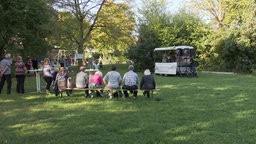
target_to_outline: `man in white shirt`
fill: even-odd
[[[104,87],[107,89],[120,89],[120,85],[122,80],[120,73],[116,71],[116,66],[114,65],[112,65],[111,70],[112,71],[110,71],[104,76],[103,81],[106,86]],[[116,92],[114,92],[112,96],[112,94],[111,91],[108,91],[110,99],[112,99],[113,97],[113,95],[115,96],[114,97],[118,97],[118,93]]]

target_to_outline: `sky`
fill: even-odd
[[[166,1],[168,4],[168,9],[173,13],[177,13],[180,8],[185,5],[185,4],[187,0],[166,0]],[[134,10],[135,9],[139,8],[142,4],[141,0],[133,0],[135,1],[131,4],[133,8],[134,6]]]

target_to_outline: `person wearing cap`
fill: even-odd
[[[150,90],[155,89],[156,85],[154,78],[151,74],[150,70],[148,69],[147,68],[144,72],[144,77],[143,75],[140,83],[140,89],[143,90],[144,90],[143,95],[148,97],[149,99],[150,97]]]
[[[80,72],[76,74],[76,87],[79,88],[88,88],[88,85],[89,79],[88,75],[85,71],[86,67],[85,69],[85,66],[80,66]],[[85,97],[87,97],[88,99],[89,95],[89,91],[87,90],[85,90]]]
[[[1,68],[1,75],[2,75],[0,83],[0,94],[2,90],[2,89],[6,80],[7,84],[7,94],[11,94],[11,87],[12,83],[11,78],[11,54],[7,53],[9,54],[6,54],[4,59],[0,61],[2,62],[0,62]]]
[[[135,99],[137,98],[138,82],[138,78],[139,80],[137,73],[134,72],[133,69],[134,71],[134,67],[135,66],[131,65],[128,67],[129,71],[124,74],[122,82],[123,84],[123,88],[122,86],[123,92],[126,98],[130,96],[129,95],[127,91],[128,90],[133,94],[133,98]]]
[[[112,71],[110,71],[105,75],[103,79],[103,83],[107,86],[104,87],[107,89],[120,89],[120,85],[122,81],[122,78],[119,72],[116,71],[116,65],[112,65],[111,70]],[[108,94],[110,99],[114,98],[112,97],[115,96],[113,97],[118,97],[118,92],[116,91],[112,94],[111,90],[108,90]]]

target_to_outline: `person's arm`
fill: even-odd
[[[107,78],[108,74],[107,74],[103,77],[103,81],[104,85],[107,85]]]
[[[144,78],[142,77],[140,84],[140,88],[141,90],[144,83]]]
[[[155,90],[156,86],[156,85],[154,77],[152,75],[153,81],[153,87]]]
[[[5,73],[8,68],[8,66],[5,62],[5,68],[1,71],[2,75]]]

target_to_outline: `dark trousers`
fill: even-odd
[[[4,85],[5,81],[7,82],[7,94],[10,94],[11,92],[11,87],[12,83],[11,78],[11,74],[7,74],[9,75],[3,75],[1,79],[0,86],[0,94],[2,90]]]
[[[53,78],[51,77],[43,77],[44,81],[45,79],[46,85],[46,90],[50,90],[50,88]]]
[[[89,97],[89,90],[85,90],[85,96],[88,97]],[[87,86],[84,88],[88,88],[88,84]]]
[[[23,94],[24,93],[24,89],[25,75],[16,75],[17,84],[16,85],[16,92],[18,93],[22,93]]]
[[[148,97],[149,99],[150,95],[150,91],[149,90],[145,90],[143,93],[143,95]]]
[[[132,93],[134,97],[137,97],[137,92],[138,86],[136,85],[131,86],[125,85],[121,88],[124,89],[123,92],[125,96],[125,97],[129,97],[129,95],[127,91],[128,90]]]

